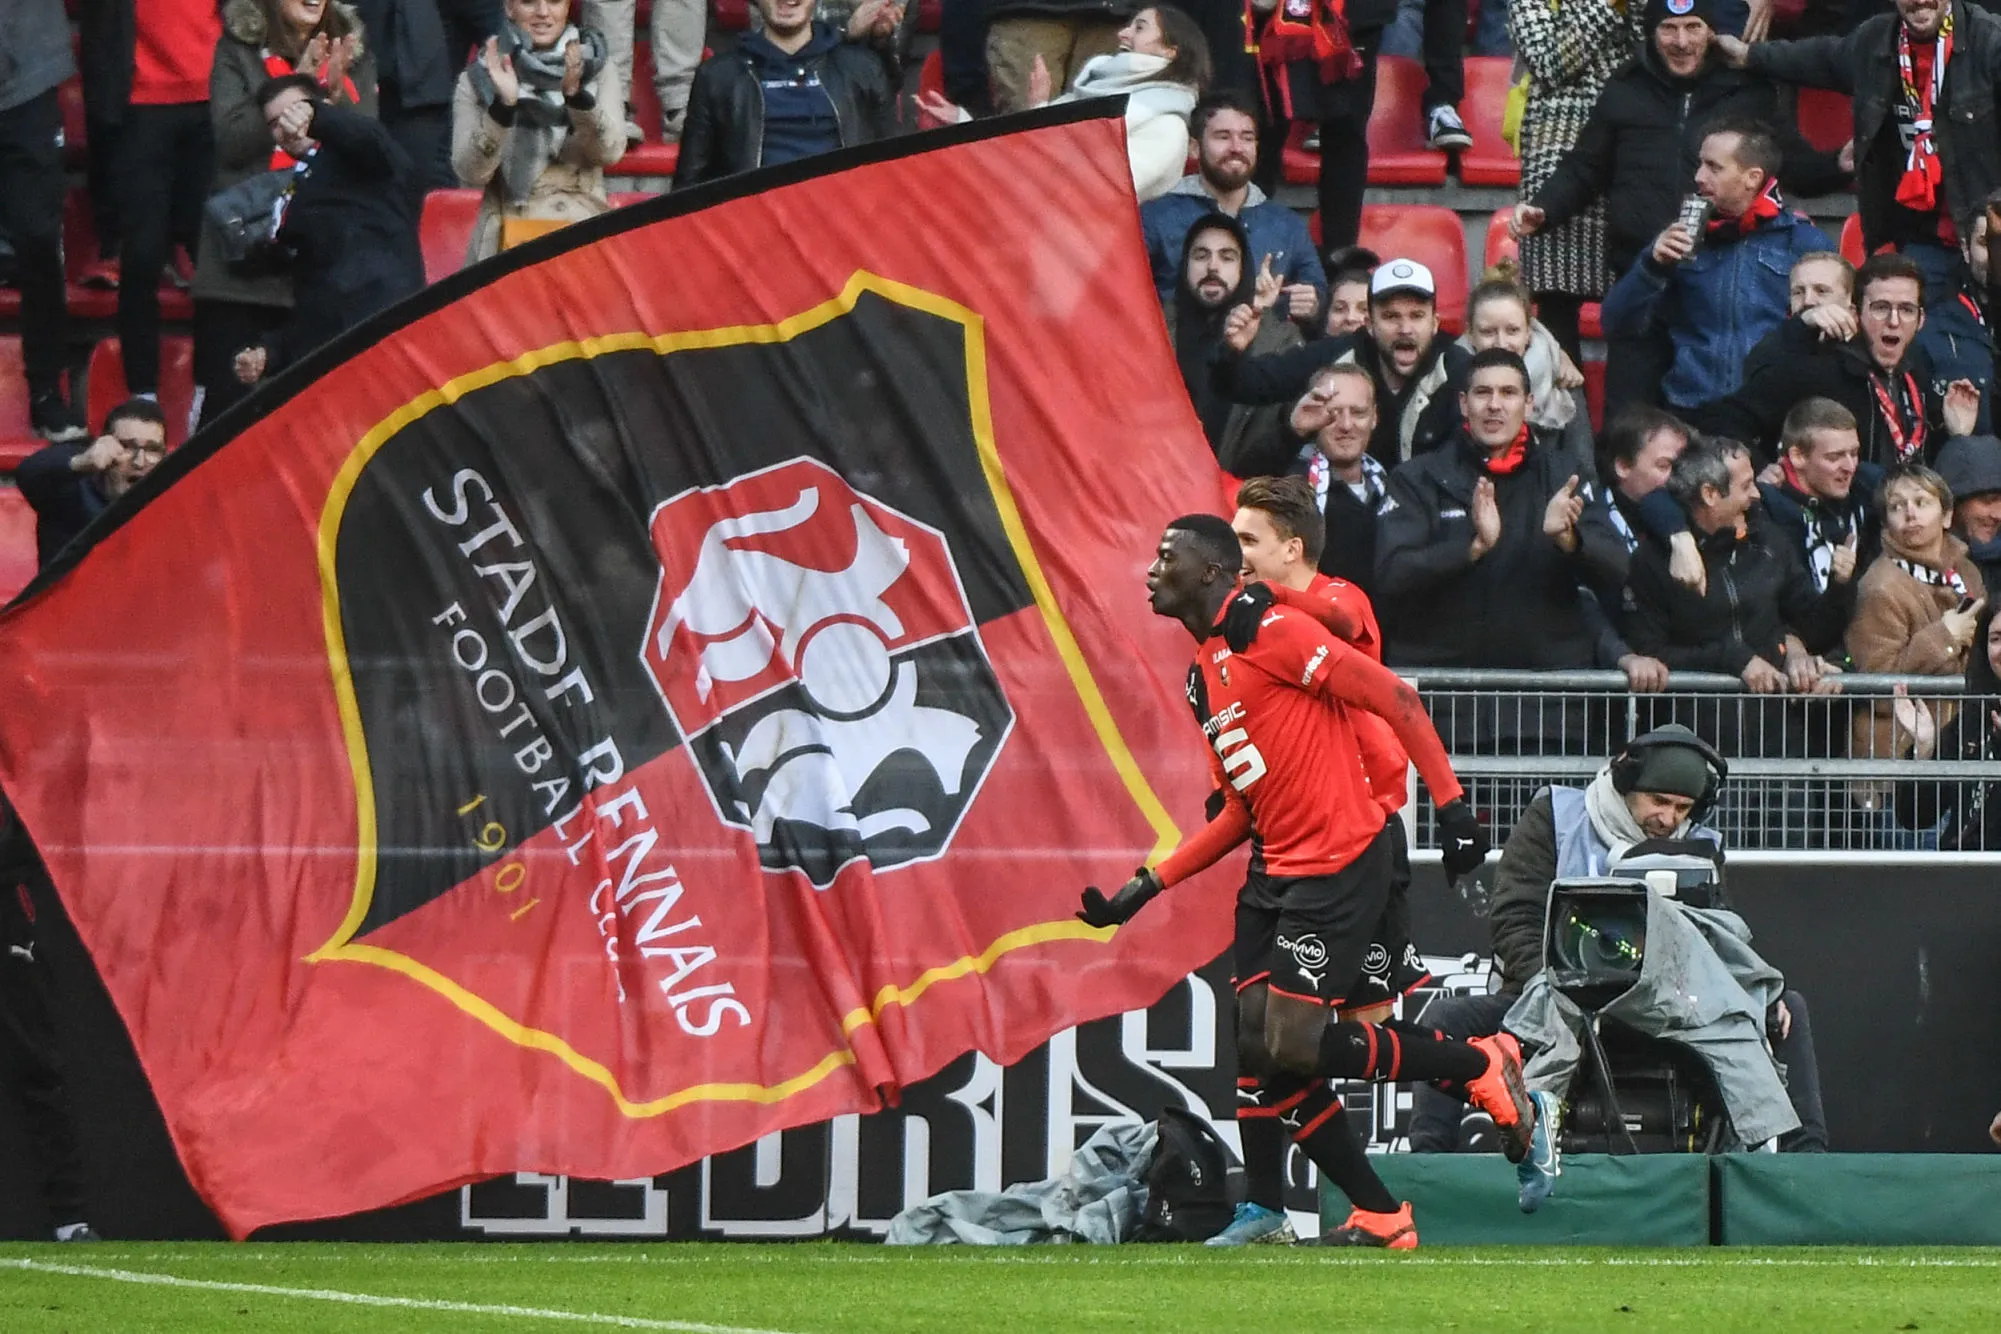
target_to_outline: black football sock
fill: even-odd
[[[1286,1076],[1272,1082],[1269,1095],[1278,1098],[1279,1121],[1322,1173],[1358,1208],[1370,1213],[1394,1213],[1400,1207],[1369,1162],[1363,1142],[1348,1119],[1344,1107],[1324,1081]]]
[[[1477,1079],[1487,1069],[1488,1059],[1484,1052],[1464,1042],[1436,1036],[1414,1026],[1394,1028],[1351,1020],[1328,1025],[1322,1034],[1318,1072],[1326,1077],[1386,1081],[1450,1081],[1461,1084]]]
[[[1452,1040],[1443,1031],[1406,1020],[1393,1019],[1385,1022],[1382,1026],[1397,1033],[1407,1051],[1412,1042],[1439,1041]],[[1467,1082],[1457,1079],[1441,1078],[1429,1081],[1434,1088],[1462,1101],[1468,1100],[1470,1096]]]
[[[1237,1122],[1246,1174],[1246,1201],[1274,1211],[1283,1209],[1283,1186],[1284,1134],[1269,1092],[1257,1077],[1241,1075],[1238,1080]]]

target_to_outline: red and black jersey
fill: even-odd
[[[1314,619],[1288,607],[1274,606],[1261,623],[1258,638],[1244,654],[1234,654],[1214,635],[1201,644],[1187,679],[1188,695],[1211,748],[1211,769],[1226,797],[1224,812],[1155,870],[1164,884],[1170,886],[1213,863],[1257,828],[1269,873],[1281,877],[1331,874],[1350,864],[1382,830],[1386,812],[1374,793],[1355,722],[1357,710],[1381,715],[1414,757],[1438,804],[1458,798],[1462,792],[1415,691],[1366,655],[1335,638]]]
[[[1348,581],[1315,572],[1305,591],[1297,591],[1275,584],[1271,585],[1276,603],[1306,612],[1338,638],[1380,663],[1382,659],[1382,636],[1368,595]],[[1366,711],[1357,713],[1353,719],[1373,794],[1387,815],[1394,815],[1407,804],[1409,758],[1387,721]]]

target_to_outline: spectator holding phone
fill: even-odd
[[[1950,533],[1953,494],[1939,474],[1921,465],[1906,465],[1892,471],[1879,488],[1877,505],[1883,519],[1882,551],[1862,579],[1846,642],[1857,668],[1863,672],[1953,676],[1964,671],[1986,600],[1986,587],[1962,540]],[[1856,757],[1895,758],[1899,744],[1891,708],[1887,702],[1856,718],[1851,751]],[[1950,710],[1940,710],[1940,726],[1951,722]]]

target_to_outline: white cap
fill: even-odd
[[[1432,273],[1427,266],[1414,260],[1399,258],[1389,260],[1375,269],[1370,284],[1371,299],[1378,299],[1394,294],[1411,293],[1435,300],[1436,288]]]

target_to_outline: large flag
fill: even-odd
[[[973,126],[741,178],[582,223],[446,281],[320,352],[175,456],[0,622],[0,773],[127,1024],[191,1179],[231,1232],[385,1205],[511,1170],[621,1178],[659,1173],[780,1128],[879,1106],[969,1048],[1011,1061],[1066,1025],[1147,1004],[1227,942],[1230,885],[1219,877],[1168,896],[1124,931],[1093,931],[1072,918],[1082,884],[1114,885],[1199,818],[1207,776],[1180,684],[1191,646],[1179,626],[1150,616],[1140,579],[1165,519],[1217,504],[1216,473],[1163,336],[1115,111],[1059,108],[1009,134]]]

